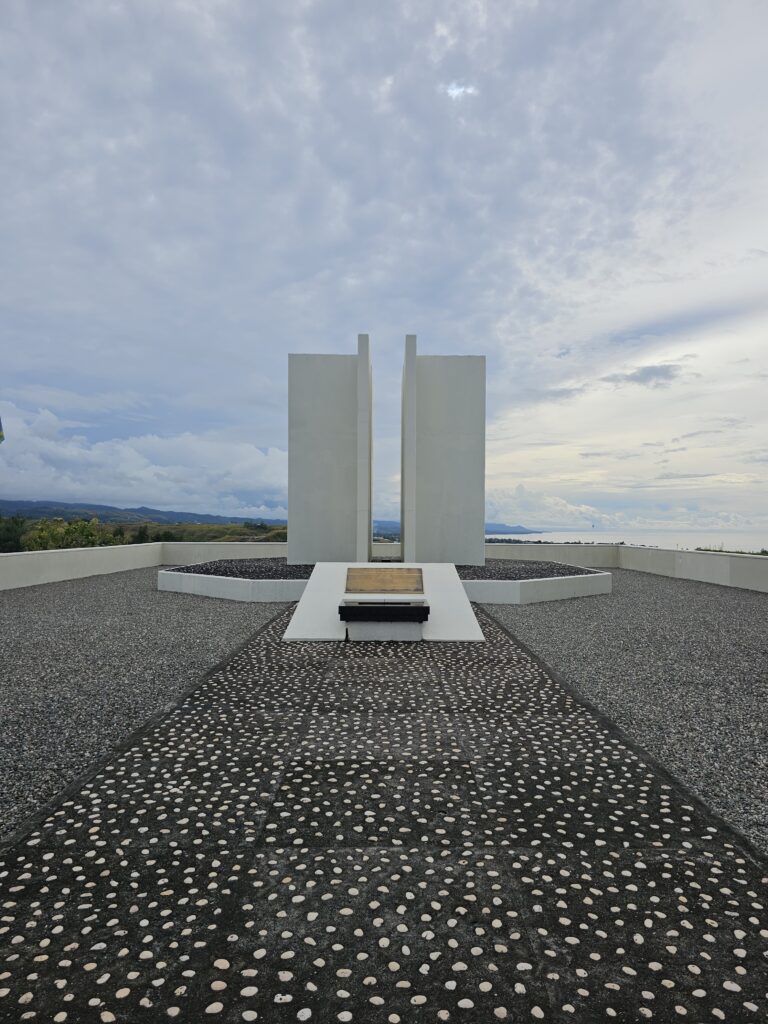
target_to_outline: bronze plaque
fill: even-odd
[[[423,583],[422,570],[415,568],[351,568],[347,570],[346,593],[367,594],[423,594]]]

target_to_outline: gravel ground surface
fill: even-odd
[[[656,757],[667,768],[764,851],[768,853],[768,595],[624,570],[612,570],[614,591],[611,595],[523,606],[488,606],[489,610],[538,655]]]
[[[16,826],[156,713],[168,708],[206,671],[254,633],[283,606],[270,604],[245,604],[156,591],[156,569],[145,569],[0,592],[0,838],[11,833]]]
[[[768,595],[614,569],[614,594],[586,599],[524,606],[492,606],[490,610],[539,655],[764,851],[768,847]],[[4,835],[152,715],[168,707],[211,666],[259,628],[280,606],[243,604],[156,591],[154,568],[0,593],[0,836]]]
[[[133,743],[121,750],[0,856],[0,1021],[42,1024],[203,1024],[347,1024],[597,1024],[729,1022],[768,1021],[766,861],[752,856],[728,828],[625,744],[613,725],[590,711],[479,610],[486,643],[280,643],[292,611],[290,606]]]
[[[457,565],[456,569],[461,579],[468,580],[521,580],[563,577],[594,574],[594,570],[587,569],[550,561],[520,561],[504,559],[486,559],[485,566],[467,565]]]
[[[308,579],[314,567],[312,564],[296,564],[288,565],[286,558],[257,558],[253,559],[236,559],[216,560],[192,565],[175,567],[175,571],[189,573],[245,579]]]
[[[307,579],[311,574],[314,565],[299,564],[289,565],[285,558],[238,559],[218,560],[193,565],[177,567],[176,571],[190,573],[248,579]],[[456,566],[460,578],[470,580],[511,580],[534,579],[591,574],[591,570],[549,561],[519,561],[503,559],[487,559],[485,566],[463,565]]]

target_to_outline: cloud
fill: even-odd
[[[702,429],[682,434],[679,438],[672,438],[673,442],[679,440],[712,435],[722,434],[722,429]]]
[[[478,90],[473,84],[464,84],[456,82],[452,82],[443,87],[443,91],[453,100],[461,99],[467,96],[474,96],[478,94]]]
[[[512,489],[496,488],[489,492],[486,503],[486,512],[488,520],[514,523],[521,522],[550,527],[581,525],[589,524],[612,525],[615,517],[605,514],[598,509],[587,504],[575,504],[555,495],[542,493],[530,490],[522,484]]]
[[[167,437],[150,434],[95,442],[65,429],[64,423],[49,409],[29,416],[8,403],[1,404],[7,439],[0,454],[3,463],[5,496],[32,499],[84,500],[125,506],[146,505],[177,510],[282,517],[286,514],[287,452],[277,449],[262,450],[257,446],[202,431]]]
[[[640,453],[636,451],[607,450],[601,451],[583,451],[579,452],[579,457],[588,459],[593,458],[599,458],[603,459],[610,458],[621,460],[631,459],[640,457]]]
[[[646,365],[627,372],[610,374],[600,378],[604,382],[618,385],[635,384],[647,387],[668,387],[683,371],[683,367],[677,364],[662,364],[660,365]]]
[[[711,478],[717,475],[713,473],[685,473],[665,472],[658,475],[658,480],[686,480]]]
[[[574,520],[597,516],[666,517],[641,486],[657,479],[653,451],[690,439],[689,450],[668,453],[670,472],[690,473],[681,499],[671,478],[665,501],[678,517],[721,517],[734,507],[765,520],[762,484],[726,482],[724,462],[744,476],[768,431],[764,399],[766,308],[764,269],[768,143],[760,100],[768,85],[762,42],[768,32],[766,5],[737,5],[726,20],[706,4],[408,3],[377,5],[150,2],[100,4],[72,0],[65,19],[52,4],[9,5],[0,32],[0,121],[2,128],[0,294],[5,442],[0,448],[2,490],[25,497],[86,497],[217,511],[239,502],[284,503],[287,352],[353,352],[357,331],[369,331],[374,346],[377,510],[398,507],[400,373],[403,334],[415,331],[424,353],[482,353],[488,355],[489,490],[542,496],[529,512]]]

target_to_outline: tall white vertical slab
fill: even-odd
[[[371,548],[371,369],[368,335],[359,335],[357,355],[289,355],[289,465],[288,498],[288,562],[293,563],[312,563],[320,561],[368,561]]]
[[[409,561],[484,564],[485,551],[485,358],[476,356],[417,356],[415,336],[409,336],[406,342],[403,389],[402,461],[401,494],[403,559]]]
[[[401,426],[401,557],[404,562],[416,561],[415,550],[416,519],[415,498],[416,464],[416,368],[417,352],[415,335],[406,335],[402,385]]]
[[[355,559],[359,562],[368,562],[372,557],[372,479],[373,475],[372,424],[372,372],[369,336],[361,334],[358,338],[357,377],[357,496],[356,505],[357,511]]]

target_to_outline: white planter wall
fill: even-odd
[[[591,596],[610,593],[612,589],[612,578],[609,572],[598,572],[585,575],[512,581],[496,580],[464,580],[463,585],[469,599],[474,602],[492,604],[526,604]]]
[[[191,573],[182,573],[171,570],[159,570],[158,575],[158,590],[198,595],[207,597],[247,602],[291,602],[299,600],[306,586],[307,580],[259,580],[239,579]]]

